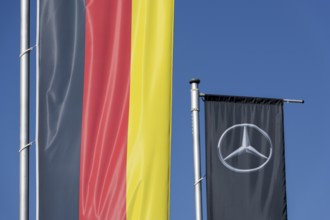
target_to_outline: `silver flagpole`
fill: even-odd
[[[200,144],[199,123],[199,91],[198,86],[201,80],[197,79],[192,79],[191,81],[190,79],[191,89],[191,108],[192,118],[193,140],[193,147],[194,165],[195,197],[196,219],[197,220],[202,220],[202,201],[201,180],[200,155]]]
[[[29,53],[31,49],[29,47],[29,36],[30,32],[29,28],[30,17],[29,4],[29,0],[21,0],[21,8],[20,14],[21,16],[20,21],[21,25],[20,30],[20,92],[20,151],[20,179],[19,186],[20,196],[19,219],[22,220],[28,220],[29,216]]]

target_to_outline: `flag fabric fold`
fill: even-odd
[[[169,219],[170,145],[171,129],[173,20],[174,0],[155,1],[151,0],[74,0],[70,1],[58,0],[39,0],[38,66],[37,123],[37,219],[71,219]]]

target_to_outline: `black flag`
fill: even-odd
[[[278,99],[272,99],[241,97],[205,95],[206,146],[207,198],[207,204],[208,220],[287,220],[284,150],[283,109],[283,101]]]

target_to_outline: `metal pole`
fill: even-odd
[[[196,219],[197,220],[202,220],[202,201],[201,180],[200,155],[200,144],[199,123],[199,91],[198,86],[201,80],[197,79],[192,79],[191,81],[190,79],[191,89],[191,111],[192,115],[193,147],[194,165],[195,197]]]
[[[19,185],[20,195],[19,220],[28,220],[29,216],[29,147],[27,147],[29,140],[29,50],[29,38],[30,32],[29,28],[30,16],[29,0],[21,0],[21,7],[20,11],[21,17],[20,24],[21,22],[20,37],[20,172],[20,180]]]
[[[283,99],[284,102],[289,103],[298,103],[303,104],[304,102],[304,100],[290,99]]]

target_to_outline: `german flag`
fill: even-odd
[[[170,147],[171,130],[173,21],[174,1],[168,0],[38,0],[37,99],[37,220],[91,220],[95,219],[104,220],[156,220],[169,219]]]

